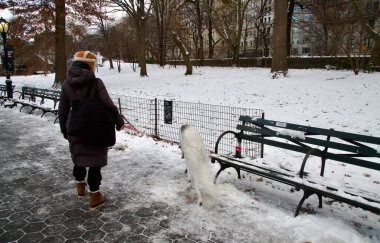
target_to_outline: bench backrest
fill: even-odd
[[[29,100],[31,100],[35,101],[36,96],[37,97],[42,99],[41,102],[43,104],[45,99],[49,99],[54,101],[54,107],[55,107],[60,97],[60,91],[56,90],[44,89],[37,88],[25,86],[22,87],[22,89],[21,96],[24,100],[26,95],[27,96],[29,97]]]
[[[248,116],[240,116],[239,120],[243,123],[237,126],[237,129],[241,131],[240,138],[243,139],[281,148],[298,152],[317,156],[321,157],[323,161],[327,159],[339,161],[376,170],[380,170],[380,163],[378,163],[359,158],[360,157],[371,157],[380,158],[380,137],[376,137],[338,131],[331,129],[326,129],[283,122],[256,118],[252,118]],[[322,146],[323,150],[315,148]],[[288,143],[287,141],[293,142]]]

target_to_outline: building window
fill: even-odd
[[[305,14],[304,17],[304,21],[308,22],[312,20],[312,15],[310,14]]]
[[[373,42],[372,38],[367,37],[367,38],[364,39],[364,44],[363,42],[364,46],[366,46],[368,48],[372,48],[373,46]]]
[[[356,40],[354,39],[349,39],[348,42],[348,46],[352,49],[354,49],[356,45]]]
[[[352,8],[350,8],[349,11],[349,17],[353,17],[354,16],[354,12]]]
[[[310,52],[310,48],[309,47],[306,47],[302,48],[302,53],[305,54],[309,54]]]
[[[302,11],[300,6],[299,5],[295,5],[297,6],[294,6],[294,13],[297,14],[301,13],[301,11]]]

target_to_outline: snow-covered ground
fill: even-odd
[[[119,131],[118,136],[118,146],[122,148],[126,147],[125,151],[114,149],[110,150],[110,163],[104,170],[104,189],[127,185],[134,180],[147,196],[153,199],[184,207],[184,215],[177,217],[176,227],[190,231],[208,230],[219,231],[228,228],[237,233],[229,236],[231,242],[380,242],[380,216],[366,211],[328,200],[324,200],[324,208],[318,209],[315,195],[308,199],[304,205],[314,210],[316,214],[302,214],[298,217],[293,217],[295,208],[302,196],[302,192],[292,192],[290,187],[244,173],[242,180],[237,180],[235,171],[225,171],[220,175],[216,189],[222,193],[218,203],[200,208],[183,194],[188,185],[184,172],[185,165],[178,147],[160,142],[156,142],[146,137],[135,137]],[[169,99],[210,104],[264,109],[266,118],[308,125],[334,129],[380,137],[380,111],[379,107],[380,103],[380,73],[365,74],[361,73],[356,76],[350,71],[302,70],[290,70],[288,78],[271,79],[269,69],[255,68],[224,68],[196,67],[192,76],[184,76],[185,68],[180,66],[163,68],[153,65],[148,66],[149,77],[140,78],[138,72],[133,72],[128,64],[123,64],[121,74],[114,70],[109,70],[107,64],[95,74],[103,80],[110,92],[135,97]],[[373,191],[379,191],[380,174],[341,163],[329,162],[326,169],[326,178],[336,185],[350,184]],[[264,160],[274,166],[285,166],[297,170],[302,160],[301,155],[266,147]],[[50,88],[55,77],[51,75],[19,76],[11,77],[15,86],[30,85],[42,88]],[[46,132],[54,128],[59,136],[59,126],[51,124],[47,127],[42,127],[34,133]],[[139,167],[130,163],[130,156],[141,156]],[[319,163],[316,159],[307,170],[318,171]],[[58,138],[58,146],[68,146],[65,140]],[[210,164],[212,170],[217,171],[218,166]],[[147,176],[146,172],[153,166],[154,170]],[[2,109],[1,114],[8,114],[6,110]]]

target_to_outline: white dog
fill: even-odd
[[[206,198],[209,199],[214,199],[217,195],[213,182],[209,165],[210,164],[210,160],[204,148],[204,145],[201,137],[199,133],[195,128],[190,125],[183,125],[180,129],[180,146],[184,156],[186,163],[187,173],[189,178],[191,182],[191,187],[195,190],[197,195],[198,203],[201,206]]]

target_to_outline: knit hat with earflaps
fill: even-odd
[[[91,70],[94,71],[96,71],[95,70],[97,59],[95,54],[89,51],[80,51],[76,53],[75,53],[74,57],[74,61],[80,61],[85,63],[90,66]]]

